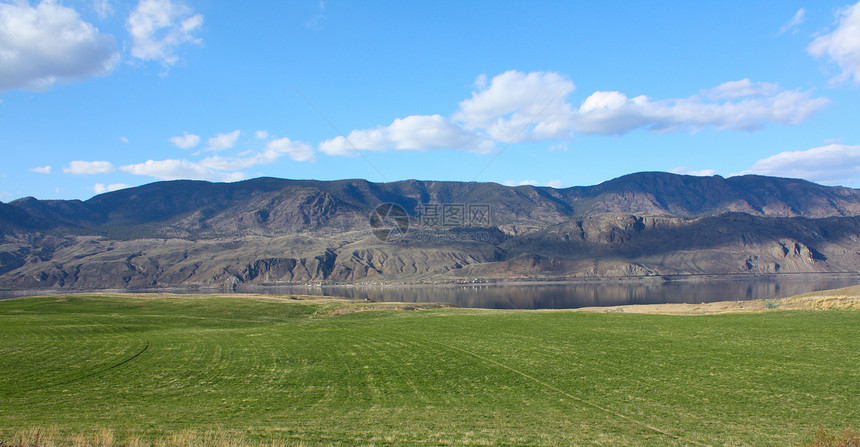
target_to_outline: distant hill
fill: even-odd
[[[20,199],[0,206],[0,288],[216,286],[324,282],[421,282],[706,274],[752,274],[798,272],[857,272],[860,258],[860,190],[820,185],[801,180],[759,176],[701,177],[643,171],[595,185],[560,189],[529,186],[508,187],[493,183],[420,181],[374,183],[363,180],[316,181],[261,178],[235,183],[168,181],[102,194],[85,201]],[[397,242],[381,241],[372,234],[368,216],[382,203],[396,203],[411,216],[411,231]],[[417,218],[422,211],[474,206],[490,211],[490,220],[447,227]]]

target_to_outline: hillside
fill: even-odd
[[[508,187],[493,183],[418,181],[375,183],[362,180],[319,181],[261,178],[235,183],[180,181],[160,182],[99,195],[85,201],[20,199],[0,206],[0,288],[107,288],[339,282],[421,282],[708,274],[761,274],[807,272],[856,272],[860,259],[860,190],[823,186],[800,180],[757,176],[699,177],[653,172],[628,175],[593,186],[560,189],[528,186]],[[410,230],[398,241],[382,241],[373,235],[369,217],[375,208],[387,202],[401,206],[409,216]],[[489,211],[486,220],[463,215],[445,225],[427,219],[429,210],[439,213],[446,207]]]

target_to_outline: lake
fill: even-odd
[[[789,277],[763,277],[751,279],[660,280],[598,281],[583,282],[481,285],[349,286],[289,286],[247,287],[226,293],[259,293],[277,295],[297,294],[336,297],[384,302],[440,302],[467,308],[518,309],[553,309],[640,304],[681,303],[697,303],[732,300],[774,299],[822,290],[851,286],[860,284],[860,275],[793,275]],[[72,291],[38,291],[0,292],[0,298],[63,293]],[[209,293],[225,293],[219,290],[161,289],[157,290],[135,290],[135,292]]]

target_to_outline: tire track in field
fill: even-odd
[[[130,362],[144,353],[150,347],[150,343],[148,340],[143,349],[132,356],[116,364],[110,366],[76,378],[39,387],[28,389],[23,391],[24,393],[36,391],[41,391],[52,387],[64,385],[72,383],[101,374]]]
[[[563,390],[526,373],[501,363],[468,350],[436,341],[414,337],[425,342],[433,343],[446,348],[460,352],[498,366],[530,380],[546,388],[556,392],[566,397],[578,402],[654,432],[677,440],[686,443],[704,447],[712,447],[712,446],[690,439],[672,433],[632,418],[571,394]]]

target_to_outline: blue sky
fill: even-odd
[[[655,170],[701,175],[754,173],[803,178],[830,185],[860,186],[860,6],[843,1],[701,2],[361,2],[317,1],[225,2],[210,0],[71,0],[0,2],[0,201],[32,196],[43,199],[84,199],[109,190],[176,178],[233,181],[261,176],[322,179],[362,178],[377,182],[409,179],[475,181],[560,186],[590,185],[632,172]]]

